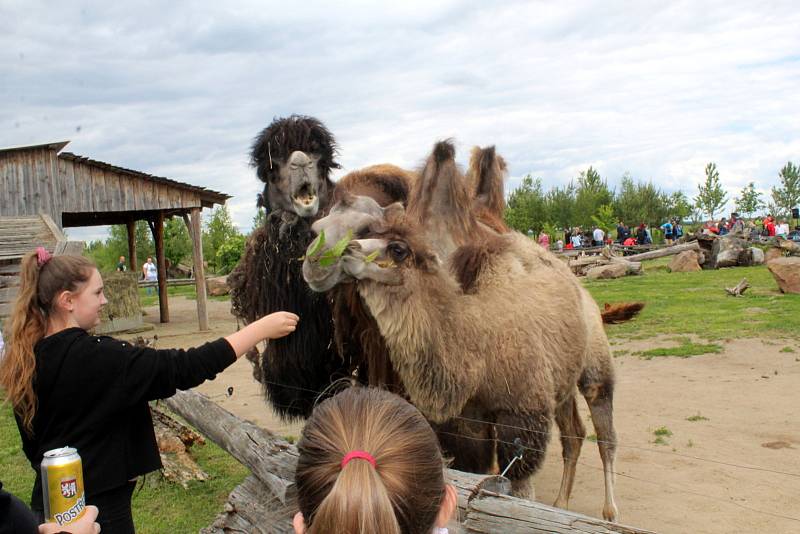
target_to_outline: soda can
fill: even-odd
[[[74,447],[63,447],[45,452],[41,465],[42,480],[45,521],[65,525],[72,523],[81,517],[85,511],[85,498],[81,458]]]

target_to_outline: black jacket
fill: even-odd
[[[120,486],[137,476],[162,468],[147,401],[172,396],[177,389],[189,389],[216,375],[237,359],[228,341],[222,339],[188,350],[173,349],[159,350],[135,346],[109,337],[91,336],[81,328],[69,328],[40,340],[35,346],[36,372],[34,383],[38,404],[33,421],[33,436],[27,435],[17,417],[24,451],[36,473],[31,500],[32,509],[43,509],[40,464],[44,452],[59,447],[70,446],[76,448],[82,459],[87,504],[91,504],[92,496]]]
[[[2,482],[0,482],[0,534],[38,534],[38,527],[34,515],[19,499],[2,489]]]

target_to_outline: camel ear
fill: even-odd
[[[398,220],[405,215],[405,209],[401,202],[395,202],[383,208],[383,215],[386,222],[393,222]]]

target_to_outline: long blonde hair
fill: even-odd
[[[432,530],[445,493],[442,457],[435,434],[419,411],[399,396],[380,389],[354,387],[322,402],[307,422],[298,445],[299,456],[296,473],[299,506],[307,526],[307,533],[378,534],[429,534]],[[375,459],[375,467],[368,461],[357,459],[341,465],[343,457],[354,450],[366,451]]]
[[[53,257],[40,266],[37,252],[24,255],[21,266],[19,292],[12,311],[9,336],[4,349],[4,356],[0,364],[0,386],[5,391],[6,401],[10,402],[28,434],[33,435],[33,420],[37,407],[37,401],[33,386],[36,372],[35,344],[45,336],[48,318],[57,295],[63,291],[76,291],[79,285],[88,281],[95,267],[90,260],[81,256],[66,255]]]

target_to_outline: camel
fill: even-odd
[[[377,206],[364,197],[344,200],[350,204],[315,222],[314,229],[331,235],[352,229],[356,238],[348,244],[335,266],[321,266],[312,255],[306,257],[302,271],[313,290],[323,290],[338,284],[356,281],[357,290],[378,326],[394,367],[411,401],[435,424],[451,419],[488,421],[494,426],[494,446],[498,464],[504,468],[515,455],[514,439],[519,438],[525,448],[522,459],[514,463],[508,472],[514,495],[533,497],[531,477],[541,465],[553,418],[560,429],[564,466],[556,507],[568,507],[578,456],[586,433],[577,411],[576,387],[587,401],[597,435],[605,481],[604,519],[614,521],[618,515],[613,493],[616,438],[613,423],[614,370],[601,314],[593,299],[561,261],[518,232],[494,233],[482,229],[476,241],[456,247],[442,262],[437,251],[450,249],[455,243],[431,243],[427,236],[441,232],[441,225],[426,229],[418,207],[410,204],[406,211],[401,205]],[[431,176],[429,190],[436,190],[438,177],[451,188],[466,188],[466,180],[450,175],[453,150],[440,144],[433,150],[438,170]],[[461,207],[468,204],[462,191],[449,192]]]

